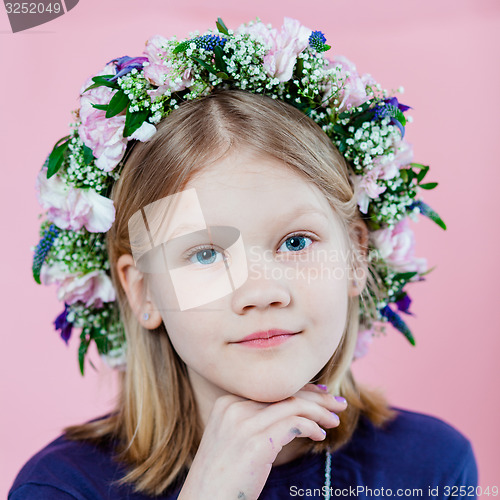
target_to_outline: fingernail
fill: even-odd
[[[336,401],[339,401],[337,402],[347,404],[347,402],[345,398],[340,396],[335,396]]]
[[[322,384],[317,384],[317,387],[326,392],[327,390],[328,392],[328,387],[326,385]]]
[[[336,420],[340,422],[340,418],[339,417],[336,413],[332,412],[331,411],[332,417],[333,415],[336,419]]]
[[[325,435],[326,435],[326,430],[325,430],[322,428],[320,428],[321,432]]]

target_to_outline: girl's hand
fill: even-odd
[[[326,434],[325,429],[339,426],[339,420],[336,414],[346,409],[347,404],[336,400],[332,395],[312,384],[308,384],[293,396],[277,403],[261,403],[231,395],[220,397],[216,402],[208,420],[200,445],[178,499],[183,500],[192,500],[200,498],[216,498],[220,500],[257,500],[267,480],[273,463],[283,447],[297,437],[309,438],[315,441],[323,440]]]

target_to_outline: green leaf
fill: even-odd
[[[124,130],[123,133],[123,137],[128,137],[134,133],[144,122],[147,118],[149,113],[147,109],[136,112],[130,112],[130,108],[127,110]]]
[[[404,321],[400,317],[400,324],[396,325],[396,329],[402,333],[410,343],[411,345],[415,346],[416,342],[411,331]]]
[[[418,274],[417,272],[406,272],[402,273],[399,273],[394,276],[394,280],[400,281],[402,280],[407,281],[409,280]]]
[[[82,94],[88,91],[88,90],[102,86],[111,87],[109,88],[120,89],[119,85],[115,82],[111,82],[107,80],[107,78],[111,78],[115,76],[116,75],[102,75],[91,78],[94,82],[95,83],[91,85],[82,92]]]
[[[404,182],[407,183],[408,181],[408,170],[404,169],[401,169],[400,171],[400,175]]]
[[[424,276],[428,274],[433,271],[436,267],[437,266],[433,266],[433,267],[422,273],[421,274],[420,276]]]
[[[396,119],[400,122],[403,127],[406,125],[406,119],[402,111],[398,109],[396,109],[395,116]]]
[[[192,61],[193,60],[202,66],[206,69],[211,73],[217,76],[218,71],[210,65],[208,64],[204,61],[194,56],[191,56]]]
[[[303,74],[303,59],[301,58],[297,58],[296,66],[295,70],[295,74],[296,74],[298,78],[302,78]]]
[[[323,52],[327,51],[332,48],[331,47],[330,45],[324,45],[318,49],[316,49],[318,53],[319,52]]]
[[[428,205],[421,201],[417,202],[421,212],[423,215],[429,218],[443,229],[446,230],[446,225],[439,215]]]
[[[223,73],[227,75],[227,67],[226,63],[223,58],[224,53],[222,48],[220,46],[216,46],[214,49],[214,59],[215,67],[220,71],[218,72]]]
[[[81,340],[80,345],[78,351],[78,358],[81,375],[84,375],[84,366],[85,356],[88,350],[89,344],[90,344],[90,340],[85,337],[87,336],[80,336]]]
[[[228,74],[223,72],[220,72],[216,74],[217,77],[223,80],[229,80],[230,78]]]
[[[345,130],[343,126],[342,126],[338,123],[336,123],[333,127],[334,132],[335,132],[340,135],[347,136],[350,134]]]
[[[420,183],[426,175],[429,170],[429,166],[420,165],[414,164],[412,164],[412,166],[416,166],[421,169],[420,170],[420,171],[417,175],[417,179],[418,183]]]
[[[70,138],[70,135],[68,135],[62,138],[55,144],[53,149],[54,149],[62,143],[66,141]],[[48,159],[47,160],[48,162]]]
[[[128,97],[122,89],[114,94],[107,108],[105,117],[108,118],[115,116],[121,112],[128,106],[130,101]]]
[[[229,36],[229,32],[228,29],[221,18],[219,17],[216,22],[216,26],[219,32]]]
[[[60,168],[62,164],[67,150],[69,146],[69,139],[65,140],[67,141],[59,145],[56,144],[53,149],[49,156],[48,163],[47,178],[52,177]]]
[[[430,190],[435,188],[438,184],[439,183],[434,182],[430,182],[432,183],[419,184],[419,188],[420,187],[423,189]]]
[[[189,46],[191,42],[191,40],[187,40],[182,42],[181,42],[177,45],[173,51],[173,55],[174,54],[180,53],[186,51]]]
[[[83,147],[83,154],[84,162],[87,166],[88,165],[94,160],[93,152],[89,147],[84,144]]]
[[[99,334],[95,336],[94,335],[93,339],[95,342],[97,347],[100,354],[106,354],[109,350],[110,344],[106,336],[101,335],[103,334]]]
[[[91,103],[92,105],[95,109],[107,111],[108,109],[109,104],[101,105],[103,104],[97,104]]]
[[[367,111],[353,115],[356,117],[350,122],[352,123],[348,124],[354,126],[355,129],[359,128],[364,122],[369,121],[370,118],[372,114],[371,112],[365,112]]]
[[[389,116],[393,117],[394,118],[398,121],[400,122],[403,127],[406,125],[406,119],[402,111],[397,107],[389,104],[390,105],[386,105],[386,108],[388,112]]]
[[[116,75],[109,74],[111,75],[99,75],[92,78],[92,80],[96,83],[106,83],[106,84],[110,83],[114,85],[116,85],[115,83],[111,82],[109,82],[109,78],[112,78]]]

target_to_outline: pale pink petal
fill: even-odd
[[[365,356],[368,352],[371,345],[374,337],[374,333],[373,329],[365,329],[358,332],[357,340],[353,358],[358,359]]]
[[[81,197],[85,202],[88,208],[84,225],[89,232],[106,232],[110,229],[115,218],[115,208],[112,200],[97,193],[93,190],[90,189],[86,190],[81,190]]]
[[[405,218],[392,228],[387,228],[375,231],[371,235],[372,240],[380,255],[391,266],[401,272],[414,272],[423,273],[427,268],[427,264],[425,259],[415,258],[415,239],[414,234],[408,223],[408,218]]]
[[[54,175],[49,179],[47,179],[47,168],[40,169],[40,171],[36,179],[36,183],[35,185],[39,204],[45,209],[49,209],[53,207],[58,208],[62,207],[64,205],[67,194],[67,185],[59,176]]]
[[[135,139],[144,142],[148,141],[156,132],[156,127],[148,122],[144,122],[130,137],[130,139]]]

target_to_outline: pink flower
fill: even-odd
[[[403,167],[409,165],[413,160],[413,149],[411,145],[405,141],[401,141],[397,147],[395,156],[394,161],[399,167]]]
[[[239,35],[244,34],[248,34],[268,48],[270,48],[276,34],[277,30],[269,28],[263,23],[261,21],[257,21],[250,24],[243,24],[238,27],[235,34]]]
[[[157,130],[154,126],[146,122],[128,138],[122,137],[125,124],[125,114],[120,114],[110,118],[106,118],[106,112],[93,107],[93,104],[108,104],[116,91],[104,86],[91,89],[83,93],[93,82],[90,78],[83,86],[81,91],[79,115],[81,122],[79,129],[79,133],[85,145],[91,149],[95,158],[95,163],[97,167],[106,172],[113,170],[123,157],[129,140],[136,139],[144,142],[150,139]],[[115,74],[114,65],[107,65],[98,75]]]
[[[42,267],[40,276],[42,284],[47,285],[56,284],[58,300],[63,301],[70,305],[76,302],[83,302],[87,308],[91,306],[98,308],[102,307],[104,302],[111,302],[117,299],[111,280],[105,272],[101,270],[97,270],[84,274],[68,273],[60,263],[49,267],[46,263]]]
[[[353,181],[357,197],[357,200],[360,212],[365,214],[367,213],[370,200],[378,198],[380,194],[386,190],[386,186],[381,185],[377,182],[382,174],[382,170],[379,168],[374,168],[363,175],[353,177]]]
[[[115,217],[115,209],[112,200],[100,195],[92,189],[79,189],[69,186],[56,174],[47,180],[47,169],[42,169],[37,177],[36,186],[38,201],[43,208],[47,210],[47,218],[62,229],[80,230],[83,226],[90,232],[106,232],[111,226]]]
[[[417,272],[422,275],[427,269],[427,263],[425,258],[415,258],[415,239],[414,234],[408,223],[408,218],[405,218],[392,228],[383,229],[373,232],[371,236],[374,244],[378,250],[381,257],[391,266],[400,272]]]
[[[106,172],[113,170],[122,158],[126,149],[127,139],[123,137],[123,131],[125,123],[125,115],[117,115],[111,118],[105,118],[106,112],[93,107],[92,104],[108,104],[110,101],[115,91],[107,87],[101,86],[90,90],[83,94],[80,99],[80,109],[79,113],[81,124],[79,127],[79,133],[85,145],[91,149],[96,159],[95,163],[97,167]]]
[[[413,150],[410,144],[404,141],[399,141],[395,148],[396,151],[393,159],[391,160],[386,156],[380,156],[375,158],[373,162],[375,168],[379,170],[381,179],[388,180],[393,178],[398,175],[400,169],[405,166],[411,163],[413,159]]]
[[[144,75],[153,85],[160,86],[164,84],[165,70],[165,61],[168,55],[166,49],[168,40],[160,35],[155,35],[146,42],[146,47],[143,53],[148,59],[149,63],[144,66]]]
[[[237,33],[247,33],[262,43],[269,49],[267,53],[264,57],[264,68],[269,76],[276,78],[282,82],[286,82],[292,78],[293,71],[298,55],[308,46],[311,30],[303,26],[296,20],[289,18],[284,18],[284,22],[280,32],[275,29],[269,29],[260,21],[248,26],[243,25],[238,28]]]
[[[159,88],[154,90],[149,90],[148,93],[152,98],[164,94],[166,90],[177,91],[183,90],[193,84],[191,69],[187,68],[182,74],[178,74],[172,68],[169,62],[170,58],[170,53],[167,49],[168,40],[159,35],[155,35],[148,40],[146,44],[146,48],[143,53],[148,58],[148,62],[144,66],[144,75],[148,81]]]
[[[348,110],[352,107],[358,107],[369,99],[366,90],[366,85],[375,83],[370,75],[366,75],[360,76],[357,71],[356,67],[353,63],[343,56],[338,55],[331,61],[330,66],[335,66],[340,68],[340,73],[337,73],[337,78],[341,78],[345,83],[339,93],[335,98],[339,100],[338,108],[340,112]],[[325,93],[325,99],[331,96],[331,82],[326,86]]]
[[[374,332],[373,328],[369,329],[361,330],[358,333],[356,345],[354,353],[353,359],[358,359],[365,356],[368,352],[371,344],[372,344],[374,336]]]

